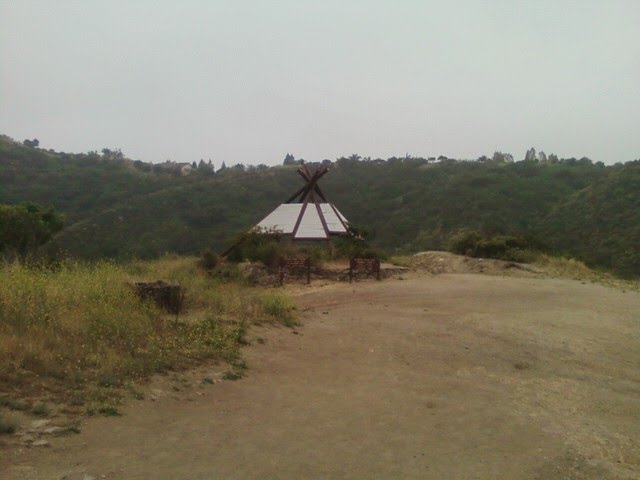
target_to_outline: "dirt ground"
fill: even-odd
[[[249,369],[240,381],[221,381],[223,366],[209,366],[184,374],[159,377],[146,387],[146,399],[127,401],[122,417],[85,419],[79,434],[51,438],[49,447],[1,448],[0,479],[10,479],[446,479],[639,479],[640,469],[640,294],[575,281],[466,274],[432,275],[414,272],[393,280],[287,287],[299,305],[303,325],[296,329],[267,327],[253,328],[245,355]]]

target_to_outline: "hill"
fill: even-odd
[[[549,244],[555,251],[567,253],[582,259],[589,264],[600,266],[610,269],[625,277],[632,277],[640,275],[640,161],[626,163],[624,167],[613,168],[610,174],[572,195],[565,201],[555,206],[540,224],[540,230],[549,240]]]
[[[21,145],[4,136],[0,136],[0,183],[3,187],[0,191],[0,203],[19,203],[27,200],[53,206],[65,213],[69,224],[136,195],[145,195],[171,185],[174,179],[173,175],[163,172],[159,173],[145,171],[136,167],[136,163],[127,159],[119,152],[113,152],[105,149],[104,153],[71,154],[49,151]]]
[[[475,161],[459,161],[443,158],[436,162],[412,157],[369,160],[353,156],[335,160],[323,182],[323,189],[353,223],[369,229],[371,243],[392,253],[445,248],[450,234],[461,228],[472,228],[491,233],[511,233],[535,235],[554,251],[579,257],[591,265],[611,268],[628,276],[640,275],[640,254],[635,240],[639,226],[638,163],[611,166],[573,159],[540,162],[535,159],[517,162],[493,161],[485,157]],[[53,245],[81,258],[126,257],[152,258],[167,252],[190,254],[209,249],[220,250],[231,235],[254,224],[300,186],[295,160],[274,168],[237,166],[214,172],[205,165],[185,175],[180,163],[154,165],[127,159],[119,152],[64,154],[20,145],[4,137],[0,139],[0,203],[37,202],[54,206],[67,215],[67,227],[55,240]]]

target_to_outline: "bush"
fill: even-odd
[[[16,422],[14,420],[5,418],[1,413],[0,416],[0,434],[11,434],[15,433],[17,426]]]
[[[302,242],[300,243],[296,243],[295,250],[299,256],[308,257],[312,267],[319,267],[322,263],[331,259],[331,252],[325,242],[320,243],[318,242]],[[290,253],[288,254],[294,254],[293,249]]]
[[[255,231],[250,231],[238,235],[229,241],[229,244],[235,245],[226,257],[229,261],[238,263],[246,260],[253,261],[258,261],[269,267],[276,267],[278,263],[279,258],[290,255],[292,248],[281,243],[281,233],[274,231],[267,231],[263,232]]]
[[[269,316],[283,323],[287,326],[294,326],[296,323],[293,317],[293,311],[295,310],[295,306],[288,298],[278,294],[271,293],[266,295],[262,299],[262,307],[264,312]]]
[[[55,233],[59,232],[63,227],[64,217],[52,208],[30,203],[26,203],[22,205],[0,205],[0,254],[10,257],[17,257],[24,261],[29,253],[35,252],[37,248],[49,241]]]
[[[448,250],[453,253],[470,256],[476,256],[477,246],[482,239],[482,235],[478,232],[473,230],[460,230],[451,236],[448,245]]]
[[[203,269],[207,271],[213,270],[220,264],[220,259],[218,255],[211,251],[206,251],[203,255],[201,259],[199,260],[198,265]]]
[[[337,242],[337,255],[340,257],[353,258],[386,259],[386,253],[379,249],[371,247],[366,240],[368,233],[367,231],[361,228],[352,226],[349,236],[340,237]]]
[[[464,229],[459,231],[452,235],[448,244],[448,250],[454,253],[471,257],[490,258],[521,262],[534,260],[539,250],[539,245],[534,239],[522,236],[502,235],[493,235],[483,234],[477,231]]]

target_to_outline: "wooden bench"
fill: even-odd
[[[309,284],[310,282],[311,262],[309,257],[290,257],[288,258],[281,258],[279,262],[279,282],[280,286],[284,285],[285,276],[293,274],[300,275],[306,275],[306,283]]]
[[[363,273],[367,276],[375,276],[377,280],[380,280],[380,259],[353,258],[350,259],[349,278],[351,283],[358,273]]]

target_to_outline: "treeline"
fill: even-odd
[[[414,156],[407,154],[402,157],[393,156],[386,159],[367,157],[362,157],[357,154],[353,154],[347,157],[343,156],[336,159],[335,163],[355,163],[359,162],[380,164],[387,163],[397,164],[400,163],[418,165],[441,163],[474,162],[486,164],[507,164],[515,162],[513,154],[495,151],[491,157],[482,155],[475,159],[462,159],[450,158],[444,155],[440,155],[437,157],[428,157]],[[548,164],[589,165],[594,163],[589,157],[582,157],[578,159],[574,157],[566,158],[560,158],[554,153],[548,155],[543,151],[538,152],[532,146],[526,153],[522,161],[530,163]],[[294,155],[287,153],[282,165],[290,165],[306,163],[304,159],[296,159]],[[334,163],[331,159],[326,159],[321,162],[314,162],[319,164],[330,165]],[[595,162],[597,166],[604,167],[604,162]]]
[[[323,190],[351,222],[370,231],[370,243],[391,253],[445,248],[453,233],[466,228],[490,235],[508,235],[533,237],[550,252],[578,257],[591,265],[610,268],[626,276],[640,276],[640,166],[638,161],[610,166],[584,158],[560,158],[530,149],[523,160],[515,161],[511,155],[500,152],[471,161],[446,158],[394,157],[385,160],[360,157],[356,154],[323,162],[331,165],[331,172],[322,181]],[[301,185],[296,169],[299,161],[289,153],[281,166],[206,168],[207,162],[179,171],[128,160],[118,151],[73,155],[45,151],[0,139],[0,204],[30,201],[53,206],[65,214],[66,226],[50,246],[82,258],[125,257],[153,258],[166,252],[199,253],[209,249],[220,251],[230,236],[255,224]]]

